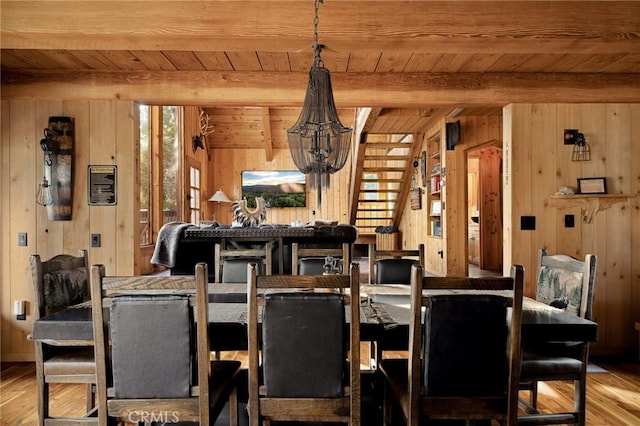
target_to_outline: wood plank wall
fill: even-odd
[[[519,104],[504,107],[505,194],[505,272],[512,263],[525,265],[526,295],[533,295],[537,250],[544,247],[551,253],[564,253],[581,259],[590,252],[598,256],[593,318],[599,323],[599,338],[591,353],[602,354],[622,352],[634,346],[637,340],[632,323],[640,317],[640,104]],[[591,223],[582,222],[582,207],[562,202],[554,205],[548,198],[562,186],[576,187],[578,177],[606,177],[608,193],[629,196],[623,201],[595,214]],[[580,129],[591,149],[591,161],[571,162],[572,146],[563,144],[563,129]],[[520,230],[521,216],[535,216],[536,230]],[[575,228],[565,228],[564,215],[575,215]]]
[[[467,182],[466,163],[466,152],[477,147],[492,144],[501,144],[502,132],[502,118],[498,116],[465,116],[454,119],[461,121],[461,142],[451,151],[444,148],[446,137],[442,136],[443,154],[442,166],[446,169],[441,197],[444,202],[443,219],[443,238],[428,236],[428,221],[429,207],[424,202],[422,210],[413,210],[407,205],[404,216],[401,221],[402,241],[403,248],[412,248],[421,243],[425,244],[425,262],[427,271],[441,275],[467,275],[467,218],[466,213],[467,205],[466,186]],[[445,134],[445,124],[443,120],[427,131],[422,149],[427,149],[426,140],[438,132]]]
[[[17,361],[33,359],[33,343],[26,339],[32,328],[33,290],[29,267],[29,255],[37,253],[46,259],[60,253],[76,253],[81,249],[89,249],[89,263],[103,263],[110,274],[130,275],[136,273],[138,266],[137,252],[138,216],[135,170],[139,134],[132,101],[99,100],[73,101],[3,100],[1,104],[2,125],[0,151],[2,203],[0,203],[0,225],[2,229],[2,249],[0,253],[1,304],[2,318],[1,329],[2,361]],[[74,117],[75,136],[72,221],[48,221],[44,207],[38,206],[35,201],[36,188],[42,177],[43,152],[39,144],[49,117],[58,115]],[[87,195],[87,165],[118,165],[117,206],[89,206]],[[17,321],[12,314],[12,300],[27,300],[27,321]],[[91,248],[90,233],[101,233],[101,248]],[[26,231],[28,246],[22,247],[17,246],[17,234]]]
[[[213,192],[220,187],[231,200],[241,200],[241,171],[246,170],[296,170],[288,149],[273,149],[273,161],[266,161],[265,150],[259,149],[244,150],[240,149],[217,149],[213,151],[209,167],[209,187]],[[296,220],[305,223],[315,220],[336,220],[340,223],[349,223],[348,204],[351,162],[351,155],[344,168],[331,176],[331,186],[329,191],[323,195],[321,208],[317,205],[316,191],[310,188],[307,179],[307,208],[268,208],[267,213],[266,224],[289,224]],[[221,204],[217,215],[220,222],[228,224],[232,223],[231,204]],[[209,211],[212,217],[214,210],[212,205]]]

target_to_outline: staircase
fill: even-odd
[[[357,227],[361,235],[374,234],[377,227],[398,227],[412,184],[414,176],[419,187],[419,167],[414,168],[414,161],[420,162],[418,158],[422,142],[422,134],[408,135],[390,135],[384,134],[370,135],[362,133],[354,156],[353,177],[353,184],[351,189],[350,222]]]

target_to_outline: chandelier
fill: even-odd
[[[296,124],[287,130],[289,148],[295,165],[301,172],[310,176],[309,185],[317,191],[318,208],[321,208],[322,191],[330,187],[330,175],[343,168],[348,157],[351,141],[352,129],[344,126],[339,119],[334,101],[329,71],[325,67],[320,55],[323,46],[318,43],[318,6],[324,0],[315,0],[314,37],[313,45],[314,55],[314,60],[309,73],[308,85],[302,110]]]

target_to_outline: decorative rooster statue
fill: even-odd
[[[246,198],[241,200],[237,200],[232,203],[232,208],[234,220],[242,225],[242,227],[258,227],[266,218],[266,210],[267,206],[263,197],[256,197],[256,208],[252,209],[248,208]]]

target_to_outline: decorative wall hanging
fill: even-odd
[[[607,194],[606,177],[595,177],[593,178],[577,178],[578,190],[579,194]]]
[[[247,206],[247,199],[237,200],[232,203],[232,206],[234,221],[238,223],[243,227],[258,227],[266,218],[266,210],[267,208],[265,200],[261,197],[255,197],[257,207],[252,209]]]
[[[287,130],[288,142],[293,161],[297,168],[305,174],[310,174],[309,185],[317,191],[317,205],[321,209],[322,191],[330,187],[330,175],[343,168],[348,157],[352,133],[352,129],[344,126],[339,119],[334,101],[329,70],[325,68],[320,55],[323,46],[318,43],[318,5],[324,0],[315,0],[314,37],[313,45],[314,55],[314,61],[310,70],[307,90],[302,110],[296,124]]]
[[[36,203],[46,206],[48,220],[71,220],[73,192],[73,160],[74,128],[73,117],[53,116],[49,118],[48,127],[44,129],[44,138],[39,142],[44,152],[43,169],[43,176],[36,195]]]
[[[206,137],[214,132],[214,126],[210,122],[210,116],[200,109],[199,121],[200,127],[200,133],[192,137],[192,149],[194,153],[200,148],[205,150],[209,160],[210,158],[210,153],[206,145]]]
[[[88,168],[88,205],[117,205],[117,166],[113,165],[104,165],[100,166],[94,165],[90,165]]]

